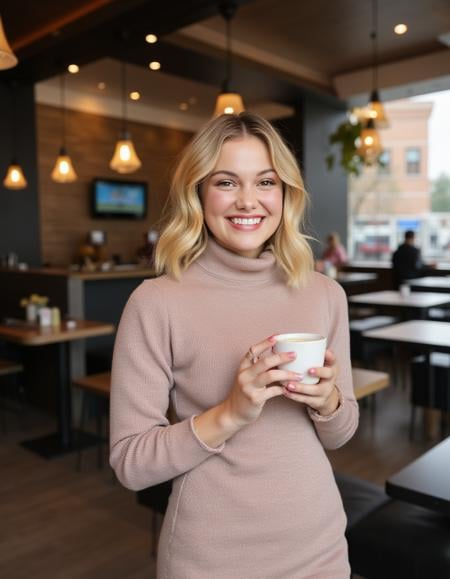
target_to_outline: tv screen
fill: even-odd
[[[93,180],[92,191],[92,216],[98,218],[120,218],[141,219],[145,217],[147,212],[147,183],[143,182],[111,180],[98,178]]]

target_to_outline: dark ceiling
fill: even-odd
[[[0,11],[7,36],[20,62],[16,68],[0,72],[0,79],[34,83],[59,75],[71,61],[83,65],[107,57],[124,60],[146,67],[150,59],[161,59],[167,73],[217,86],[223,81],[224,24],[218,10],[219,0],[40,0],[1,0]],[[304,89],[313,90],[323,95],[349,95],[353,89],[351,75],[369,69],[373,65],[370,37],[373,0],[236,0],[239,9],[233,23],[234,79],[240,90],[252,97],[258,95],[264,98],[291,104]],[[417,80],[422,82],[433,67],[428,60],[417,68],[413,59],[426,57],[447,58],[450,52],[440,39],[443,34],[450,36],[450,0],[378,0],[379,44],[379,64],[396,65],[405,70],[404,63],[409,59],[409,83],[414,82],[414,69],[418,71]],[[393,24],[405,21],[409,27],[408,34],[400,37],[393,34]],[[146,44],[143,37],[150,32],[157,34],[162,40],[155,45]],[[361,78],[355,92],[369,89]],[[346,83],[346,90],[338,91],[341,83]]]

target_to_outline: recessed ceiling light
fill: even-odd
[[[161,67],[161,66],[160,62],[156,61],[152,61],[149,63],[149,67],[150,69],[155,71],[160,69]]]
[[[97,85],[98,90],[105,90],[106,86],[106,83],[104,82],[99,82]]]
[[[158,37],[154,34],[147,34],[145,38],[146,42],[152,44],[156,43],[158,39]]]
[[[179,109],[182,111],[187,111],[189,107],[188,103],[184,102],[180,102],[182,103],[179,103]]]
[[[141,97],[140,93],[137,91],[131,91],[129,95],[130,99],[136,101],[140,99]]]
[[[408,29],[408,27],[406,24],[400,23],[394,27],[394,32],[398,35],[402,35],[406,33]]]
[[[70,64],[67,68],[68,72],[72,74],[75,74],[79,72],[79,66],[75,64]]]

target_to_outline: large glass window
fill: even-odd
[[[415,147],[411,147],[406,149],[406,153],[405,157],[406,161],[406,172],[408,175],[415,174],[420,174],[421,170],[420,168],[421,156],[421,152],[419,148]]]
[[[374,165],[365,167],[360,175],[349,177],[349,234],[347,247],[350,260],[354,262],[390,262],[394,251],[403,240],[405,231],[411,229],[415,231],[415,245],[421,249],[424,260],[430,262],[450,262],[450,167],[447,154],[450,149],[450,90],[418,97],[385,103],[390,126],[379,131],[384,152],[381,157],[381,166]]]

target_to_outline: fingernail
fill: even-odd
[[[309,368],[309,373],[313,375],[317,374],[316,373],[316,369],[315,368],[311,368],[310,370]]]
[[[287,389],[291,391],[295,391],[296,389],[294,384],[293,383],[289,383],[288,382]]]
[[[296,358],[297,355],[296,352],[288,352],[288,357],[294,359],[292,358]]]
[[[273,335],[269,337],[268,340],[269,341],[273,343],[276,342],[276,335]]]
[[[304,374],[302,373],[296,373],[296,375],[301,381],[304,377]]]

